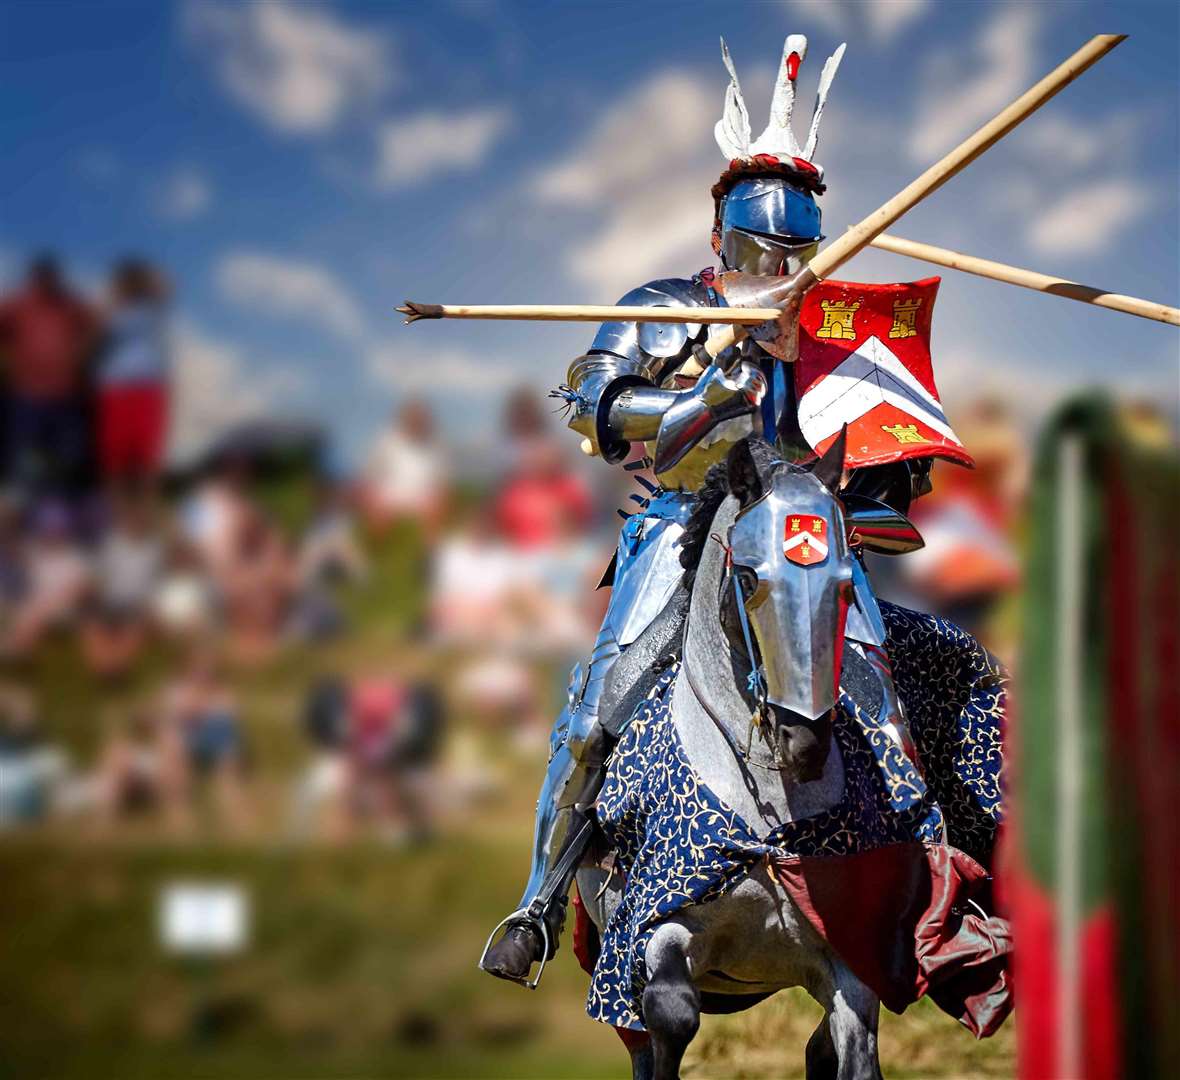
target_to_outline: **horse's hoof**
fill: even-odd
[[[543,942],[539,933],[531,927],[523,924],[517,924],[508,928],[503,938],[488,949],[481,966],[485,971],[494,976],[516,982],[523,982],[527,980],[533,962],[542,958]]]

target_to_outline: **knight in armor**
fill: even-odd
[[[554,392],[569,404],[569,424],[606,463],[622,463],[635,443],[645,443],[658,481],[643,509],[626,520],[617,544],[609,608],[589,659],[571,672],[568,700],[552,731],[550,759],[538,802],[531,870],[518,908],[495,929],[479,965],[493,975],[528,985],[533,964],[552,956],[562,926],[568,890],[591,834],[594,806],[611,750],[629,721],[636,700],[635,687],[679,641],[684,609],[676,594],[682,580],[681,536],[706,473],[739,440],[758,434],[797,460],[814,454],[799,428],[795,388],[784,364],[750,336],[714,360],[704,349],[708,328],[685,323],[617,322],[602,325],[586,353],[570,363],[566,384]],[[823,169],[813,159],[823,106],[844,50],[843,44],[824,65],[808,137],[801,147],[790,124],[799,69],[807,50],[806,37],[792,34],[786,40],[767,130],[753,142],[733,63],[722,41],[723,59],[730,75],[724,114],[714,133],[730,164],[712,190],[715,210],[712,243],[723,269],[763,276],[794,275],[805,268],[823,238],[818,198],[825,190]],[[914,753],[883,648],[884,629],[863,568],[858,565],[845,639],[873,663],[900,747]],[[904,515],[912,498],[928,490],[929,456],[853,469],[844,488],[887,503]],[[709,269],[690,277],[653,281],[628,292],[618,303],[631,306],[690,307],[725,305]],[[641,655],[641,664],[619,663],[633,649]]]

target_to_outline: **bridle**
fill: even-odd
[[[734,571],[731,546],[715,533],[710,537],[725,550],[725,576],[722,587],[723,594],[727,582],[731,584],[750,669],[747,679],[747,690],[755,695],[756,705],[752,712],[745,747],[740,745],[724,722],[711,707],[696,682],[686,650],[682,660],[682,667],[690,690],[696,702],[717,727],[737,759],[746,765],[770,771],[782,771],[785,765],[780,756],[779,749],[767,736],[769,729],[769,707],[767,701],[766,680],[755,650],[739,574]],[[759,760],[753,754],[753,736],[757,728],[770,747],[771,763]],[[683,640],[688,641],[691,611],[691,602],[685,624]]]

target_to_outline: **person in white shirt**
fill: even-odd
[[[419,522],[430,536],[435,534],[446,504],[450,473],[445,455],[435,435],[433,417],[427,405],[420,401],[410,401],[404,405],[377,439],[370,453],[362,481],[361,502],[368,524],[381,532],[400,520],[409,519]]]

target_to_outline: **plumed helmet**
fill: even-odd
[[[715,204],[715,247],[726,268],[761,274],[791,273],[812,257],[821,236],[819,208],[814,198],[825,190],[822,167],[812,161],[818,140],[818,129],[830,87],[845,50],[843,43],[823,66],[808,137],[801,147],[791,126],[798,74],[807,50],[807,39],[801,35],[787,36],[767,127],[757,139],[752,141],[749,119],[732,60],[723,39],[722,57],[730,76],[722,119],[715,126],[716,139],[730,165],[713,189]]]

